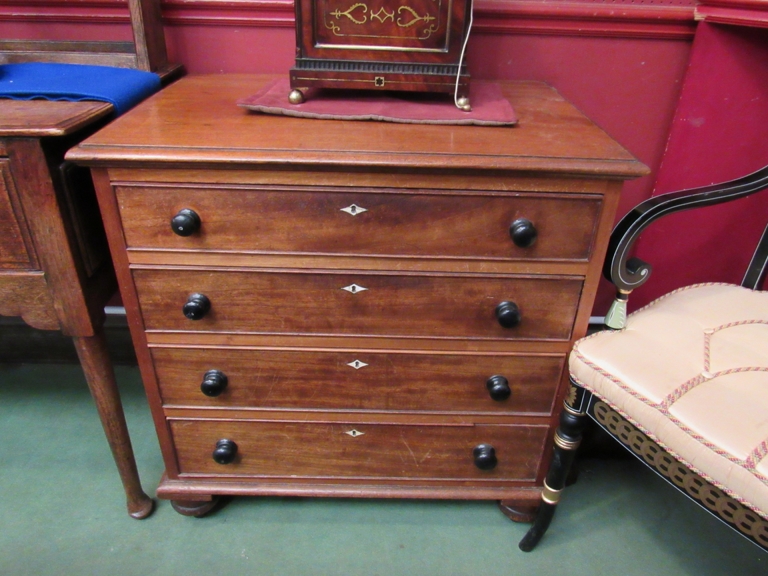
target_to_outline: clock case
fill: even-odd
[[[291,102],[301,102],[308,88],[332,88],[449,93],[454,93],[458,76],[458,97],[469,98],[470,78],[465,64],[461,62],[463,45],[468,34],[472,0],[295,0],[297,45],[295,66],[290,70]]]

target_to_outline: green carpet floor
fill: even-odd
[[[153,516],[139,522],[128,517],[118,477],[83,377],[78,365],[0,365],[0,576],[33,575],[284,575],[441,575],[689,575],[768,576],[768,556],[682,496],[635,460],[582,460],[579,481],[567,490],[550,530],[536,551],[525,555],[516,546],[528,526],[509,522],[491,502],[391,501],[315,499],[238,498],[202,520],[179,516],[166,501],[159,501]],[[144,488],[151,495],[163,469],[137,368],[120,366],[117,372]]]

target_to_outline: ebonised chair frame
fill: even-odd
[[[712,503],[713,494],[721,492],[675,459],[657,445],[649,449],[665,452],[661,457],[655,457],[651,463],[647,449],[625,440],[627,430],[634,427],[595,395],[579,386],[571,379],[572,391],[564,404],[556,434],[552,459],[546,479],[541,503],[532,526],[519,544],[520,549],[526,552],[533,550],[549,527],[575,457],[588,416],[647,465],[677,488],[755,544],[768,551],[768,522],[747,508],[720,511]],[[603,272],[605,277],[617,287],[617,305],[624,311],[629,293],[647,281],[651,272],[651,265],[635,257],[629,257],[634,242],[647,227],[659,218],[676,212],[733,201],[768,189],[768,165],[754,173],[725,183],[665,194],[642,202],[626,215],[616,226],[611,237]],[[768,224],[755,251],[740,286],[757,290],[763,285],[768,269]],[[750,535],[750,528],[756,522],[761,522],[759,539]],[[623,328],[624,313],[614,314],[616,325],[608,328]],[[617,434],[617,426],[608,424],[610,419],[626,432]],[[706,487],[706,490],[690,489],[690,485]],[[686,473],[698,477],[688,479],[686,489]],[[655,464],[660,461],[669,463],[666,467]],[[706,494],[703,498],[696,494]],[[655,443],[646,437],[647,442]]]

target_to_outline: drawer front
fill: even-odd
[[[550,413],[564,363],[564,356],[434,354],[351,351],[193,349],[156,348],[151,351],[163,401],[167,405],[190,406],[275,408],[330,410],[340,409],[381,411],[470,412],[497,413]],[[211,396],[202,393],[201,384],[205,379],[206,389]]]
[[[328,254],[435,256],[500,259],[551,259],[586,260],[590,253],[601,204],[599,195],[576,198],[541,194],[468,194],[422,191],[414,194],[317,191],[196,188],[161,188],[122,186],[116,190],[127,243],[130,248],[150,248]],[[201,220],[199,231],[186,238],[172,233],[170,220],[184,208],[194,210]],[[532,221],[538,234],[535,243],[529,247],[518,247],[510,238],[510,224],[520,218]]]
[[[373,478],[450,479],[467,480],[501,479],[534,481],[547,433],[547,426],[496,425],[446,426],[253,421],[173,420],[170,424],[181,474],[228,475],[244,475],[260,477]],[[223,439],[233,440],[238,447],[234,461],[228,464],[214,462],[212,455],[218,441]],[[481,470],[475,464],[473,450],[482,444],[494,446],[497,463],[493,469]]]
[[[344,274],[294,271],[237,271],[136,269],[134,276],[146,329],[325,335],[365,335],[407,337],[509,339],[569,339],[581,289],[581,280],[560,278],[459,276],[439,275]],[[201,320],[189,320],[181,311],[191,294],[204,294],[211,308]],[[496,317],[497,306],[504,301],[516,303],[522,320],[513,328],[503,328]]]
[[[12,179],[9,160],[0,158],[0,232],[0,264],[5,268],[28,268],[32,263],[25,243],[23,225],[19,221],[14,211],[15,192]]]

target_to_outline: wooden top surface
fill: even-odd
[[[373,122],[303,119],[258,114],[237,106],[236,102],[255,93],[275,76],[239,75],[186,76],[127,113],[68,153],[67,158],[89,165],[115,166],[175,163],[212,167],[254,165],[291,165],[342,167],[398,167],[404,169],[458,169],[542,171],[613,178],[630,178],[647,174],[648,169],[551,88],[539,82],[505,82],[500,84],[521,121],[514,127],[440,126]]]
[[[71,133],[113,112],[113,105],[107,102],[87,101],[74,102],[62,101],[33,100],[29,101],[22,100],[0,99],[0,137],[32,137],[63,136]]]

